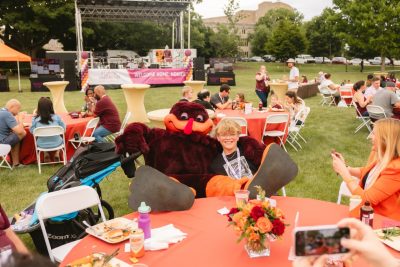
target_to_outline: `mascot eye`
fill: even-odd
[[[189,118],[188,114],[185,112],[180,115],[180,120],[188,120]]]
[[[204,119],[202,115],[197,115],[196,120],[198,122],[204,122]]]

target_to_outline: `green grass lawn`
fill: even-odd
[[[370,148],[370,142],[366,138],[368,133],[366,128],[354,135],[354,129],[359,123],[355,118],[355,112],[353,108],[320,107],[320,96],[306,99],[306,104],[311,107],[311,113],[304,129],[303,136],[308,140],[301,151],[296,152],[288,146],[289,153],[297,163],[299,167],[299,173],[296,179],[286,187],[288,196],[304,197],[336,202],[337,193],[341,180],[332,170],[330,154],[330,150],[334,148],[345,156],[350,166],[359,166],[366,162]],[[61,165],[43,166],[42,174],[38,174],[37,164],[11,170],[0,169],[0,202],[6,211],[11,215],[19,211],[36,199],[39,194],[47,189],[46,184],[47,180]],[[129,181],[120,169],[118,169],[102,182],[103,198],[113,206],[117,217],[130,212],[127,202]],[[307,75],[308,79],[313,79],[319,71],[330,72],[334,81],[338,82],[349,79],[353,82],[365,78],[367,74],[377,71],[380,67],[367,67],[364,73],[359,73],[359,67],[348,66],[348,73],[343,65],[312,65],[299,65],[301,75]],[[237,86],[232,88],[231,97],[237,92],[244,92],[247,100],[257,103],[258,100],[254,92],[255,74],[260,64],[255,63],[237,63],[235,67]],[[171,107],[180,97],[181,87],[156,87],[148,90],[145,97],[146,111]],[[18,93],[16,78],[10,79],[11,92],[0,93],[0,99],[1,107],[9,98],[18,98],[22,103],[23,109],[31,113],[35,107],[40,96],[50,96],[50,92],[30,93],[29,80],[25,77],[22,81],[23,93]],[[65,107],[70,111],[78,111],[83,103],[83,94],[79,92],[65,92]],[[109,94],[118,108],[122,118],[125,114],[126,106],[122,90],[108,90]],[[288,70],[283,64],[273,63],[265,64],[273,80],[288,74]],[[23,240],[33,249],[29,236],[23,236]],[[216,92],[218,87],[208,87],[212,92]]]

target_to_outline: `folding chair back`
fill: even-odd
[[[241,132],[240,136],[247,136],[248,134],[248,127],[247,120],[245,118],[239,117],[224,117],[220,120],[222,121],[226,119],[229,119],[234,121],[239,124],[239,125],[241,128]]]
[[[0,144],[0,167],[12,169],[11,165],[9,163],[6,158],[8,157],[6,156],[10,153],[11,149],[11,146],[7,144]]]
[[[66,164],[66,148],[65,143],[64,128],[60,126],[48,126],[44,127],[40,127],[36,128],[33,132],[35,148],[38,165],[39,173],[41,173],[41,164],[46,164],[61,163]],[[45,138],[46,137],[52,137],[55,136],[61,136],[62,138],[62,144],[57,147],[51,148],[42,148],[37,145],[37,138],[41,137]],[[62,150],[63,154],[63,161],[58,161],[45,163],[41,163],[40,153],[42,152],[59,151],[57,150]]]
[[[352,194],[348,188],[345,182],[343,181],[340,186],[338,194],[337,204],[341,204],[341,202],[342,196],[346,196],[350,197]]]
[[[289,114],[287,113],[285,114],[275,114],[267,116],[266,121],[264,125],[263,134],[261,142],[264,143],[264,137],[267,136],[271,137],[278,138],[280,142],[280,145],[284,148],[285,152],[286,150],[283,140],[286,134],[288,126],[289,120]],[[273,125],[274,124],[284,124],[283,130],[269,130],[267,129],[269,125]]]
[[[59,260],[63,260],[52,254],[55,252],[51,248],[44,222],[46,219],[82,210],[90,207],[97,206],[100,212],[102,220],[105,221],[104,213],[102,209],[100,200],[96,190],[88,186],[79,186],[49,193],[39,198],[36,204],[36,209],[38,216],[38,218],[43,235],[50,258],[54,263],[55,259]],[[61,251],[58,246],[56,250]],[[65,250],[63,254],[65,255]],[[69,245],[67,244],[62,246]]]
[[[377,118],[387,118],[387,117],[383,108],[379,106],[375,105],[367,105],[367,107],[366,107],[369,114],[369,117],[373,119],[373,120],[377,120]]]
[[[356,118],[360,120],[361,120],[361,124],[358,126],[357,127],[354,133],[356,133],[365,126],[368,130],[370,133],[371,131],[371,126],[370,128],[371,121],[369,117],[370,116],[364,116],[362,115],[357,107],[356,103],[355,102],[353,98],[352,103],[355,108],[357,116]]]
[[[121,127],[119,133],[120,134],[122,134],[124,129],[126,126],[128,122],[131,115],[131,112],[127,112],[125,116],[121,125]]]
[[[87,124],[83,134],[83,137],[89,136],[87,137],[92,137],[95,130],[99,122],[100,118],[98,117],[91,119]],[[90,135],[87,135],[87,133],[90,129],[91,131]]]
[[[335,105],[335,98],[331,91],[327,88],[323,88],[319,86],[318,87],[318,88],[322,97],[321,103],[322,107],[324,105],[329,105],[327,106],[334,105]]]

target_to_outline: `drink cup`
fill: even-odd
[[[130,245],[131,253],[132,257],[139,258],[143,256],[144,256],[144,234],[141,228],[130,234]]]
[[[236,205],[239,206],[243,205],[247,203],[249,198],[249,191],[247,190],[236,190],[235,193]]]

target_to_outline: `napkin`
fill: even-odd
[[[218,113],[216,116],[219,118],[220,118],[227,116],[223,113]]]
[[[170,224],[159,228],[155,228],[151,230],[151,238],[146,239],[144,243],[145,249],[146,250],[158,250],[167,249],[169,246],[169,244],[177,243],[181,241],[187,237],[187,234],[176,228],[175,228],[173,224]]]
[[[229,213],[229,209],[228,209],[225,207],[222,208],[216,211],[220,214],[223,215],[227,215]]]

